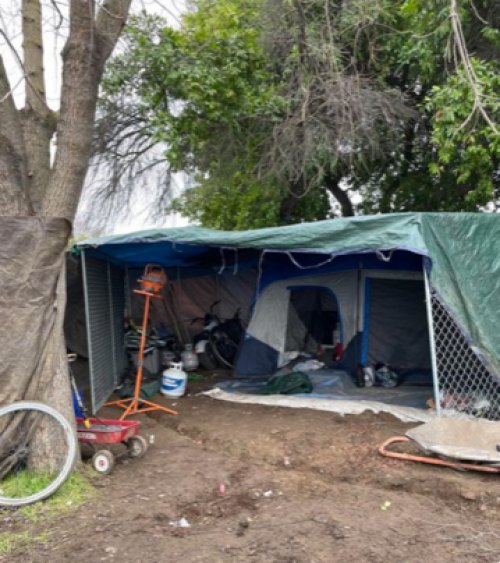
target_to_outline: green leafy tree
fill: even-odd
[[[437,148],[435,157],[429,166],[429,171],[439,178],[449,170],[458,189],[465,189],[464,208],[474,209],[495,197],[495,184],[494,180],[500,160],[500,134],[493,122],[500,123],[500,78],[498,65],[473,59],[472,63],[477,79],[477,86],[486,116],[481,115],[478,110],[472,89],[463,69],[448,78],[442,85],[434,87],[428,102],[428,109],[433,112],[433,125],[432,142]],[[471,185],[474,189],[466,189]]]
[[[325,218],[334,212],[349,216],[355,212],[352,195],[360,194],[359,212],[476,209],[495,198],[498,190],[498,32],[499,9],[496,2],[486,0],[456,8],[454,0],[406,0],[402,2],[354,0],[345,3],[329,0],[197,0],[178,31],[167,27],[160,19],[142,16],[132,21],[127,34],[129,49],[112,63],[104,87],[98,154],[109,155],[110,147],[129,147],[130,139],[140,139],[143,148],[161,142],[171,170],[187,170],[198,184],[173,203],[173,208],[208,226],[237,229]],[[464,46],[475,51],[474,59],[460,50]],[[121,151],[126,155],[142,154],[138,151]]]
[[[399,10],[399,34],[392,34],[388,42],[390,67],[406,83],[412,86],[413,94],[419,114],[412,127],[407,129],[402,151],[382,164],[360,188],[363,194],[363,211],[472,211],[500,198],[498,138],[499,111],[498,104],[500,93],[498,78],[500,50],[500,7],[494,2],[464,3],[459,11],[454,1],[405,0]],[[466,48],[476,56],[471,59]]]

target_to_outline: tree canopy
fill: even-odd
[[[144,14],[131,20],[126,36],[127,49],[112,62],[104,82],[97,152],[111,155],[127,147],[134,157],[153,144],[162,142],[170,169],[186,171],[195,177],[197,184],[173,204],[175,209],[209,227],[238,229],[322,218],[337,213],[437,210],[476,210],[499,197],[499,100],[500,6],[493,0],[458,3],[454,0],[350,0],[195,0],[193,11],[186,14],[179,29],[170,28],[159,18]]]

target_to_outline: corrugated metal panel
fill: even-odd
[[[89,366],[92,408],[94,413],[105,403],[118,383],[119,378],[125,367],[126,358],[123,346],[124,284],[123,270],[104,261],[97,260],[84,254],[82,258],[88,343],[89,349]]]
[[[125,281],[124,270],[114,265],[109,264],[111,296],[111,313],[113,325],[114,348],[115,360],[115,383],[117,386],[120,381],[120,377],[124,372],[127,367],[127,359],[124,338],[125,291]]]

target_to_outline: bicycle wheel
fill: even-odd
[[[218,367],[218,363],[212,350],[212,347],[210,343],[208,343],[204,352],[198,353],[198,357],[200,365],[203,369],[208,370],[213,370]]]
[[[224,332],[215,330],[210,335],[209,340],[215,357],[224,367],[232,368],[234,365],[239,347],[240,346]]]
[[[74,465],[78,445],[75,433],[67,420],[55,409],[42,403],[29,401],[22,401],[0,408],[0,506],[15,507],[26,505],[42,500],[55,493],[68,477]],[[50,473],[29,469],[30,459],[32,455],[50,455],[54,468]],[[33,437],[37,431],[49,433],[57,445],[57,452],[39,450],[41,445],[32,444]]]

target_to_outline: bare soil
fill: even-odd
[[[364,562],[441,562],[482,561],[490,563],[500,562],[500,477],[462,472],[387,459],[377,454],[377,446],[390,436],[403,433],[410,427],[389,415],[366,414],[346,417],[324,412],[227,403],[192,394],[176,401],[155,398],[180,412],[177,417],[157,413],[142,417],[144,436],[154,436],[154,442],[143,459],[119,462],[110,476],[96,477],[97,495],[81,508],[50,523],[50,540],[23,553],[8,557],[8,561],[165,562],[251,562],[296,563],[349,561]],[[184,517],[189,521],[190,528],[179,528],[171,524]],[[0,531],[6,526],[0,514]],[[106,416],[118,412],[107,409]]]

